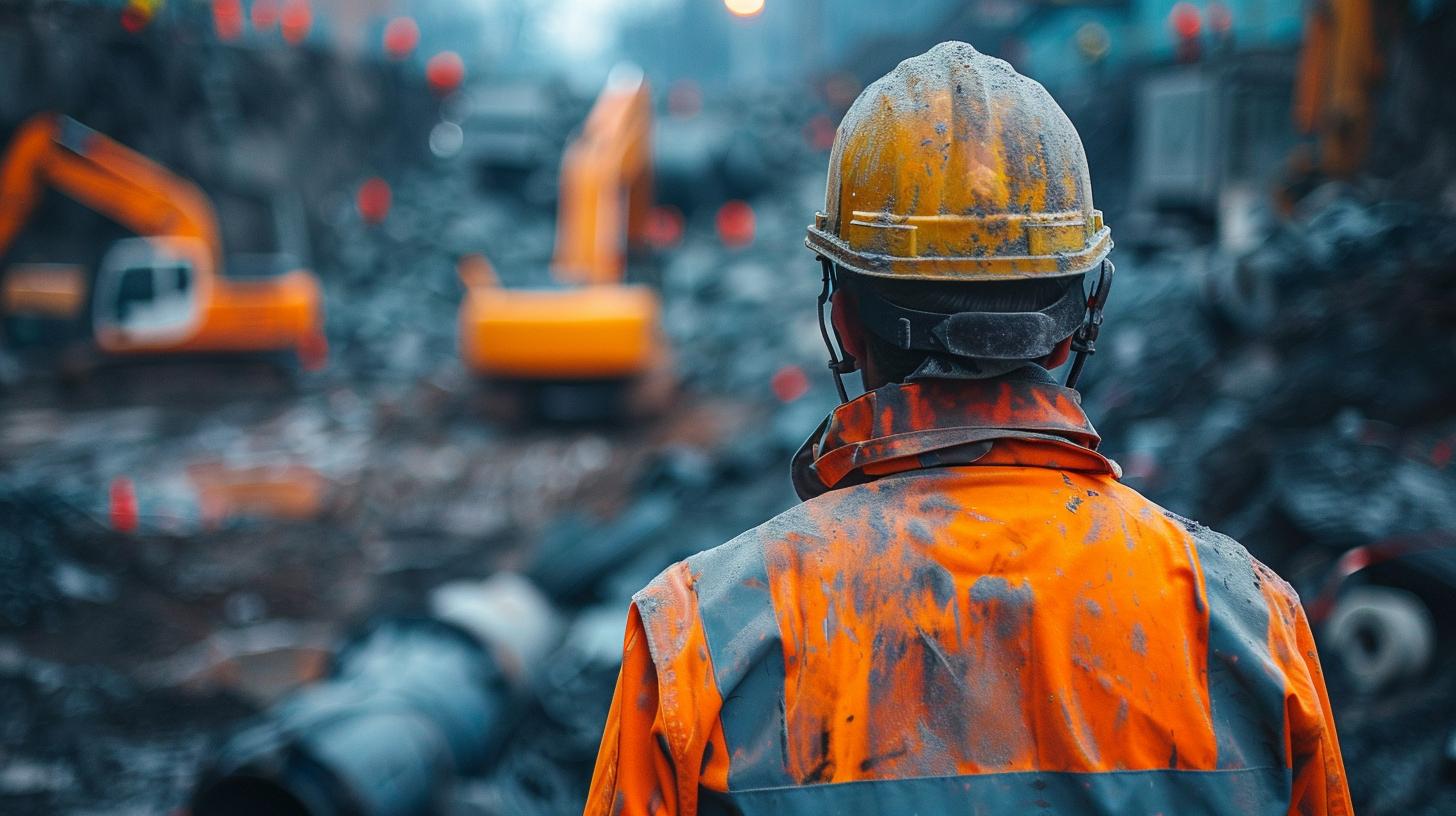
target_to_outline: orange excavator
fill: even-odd
[[[1321,0],[1308,7],[1295,91],[1294,114],[1299,131],[1316,139],[1314,162],[1323,176],[1346,179],[1359,169],[1368,150],[1374,115],[1374,92],[1383,72],[1384,45],[1377,29],[1376,10],[1370,0]]]
[[[583,400],[558,395],[574,393],[599,404],[607,388],[609,404],[622,402],[617,386],[628,386],[625,402],[609,407],[631,409],[651,389],[637,386],[663,383],[668,354],[659,329],[660,299],[653,287],[626,282],[628,247],[643,242],[652,193],[650,94],[641,70],[621,65],[612,71],[579,136],[567,147],[562,164],[554,257],[551,264],[554,287],[528,289],[503,287],[484,256],[467,256],[459,265],[466,292],[460,311],[459,342],[462,357],[471,370],[501,384],[534,385],[540,398],[533,411],[549,418],[575,418]]]
[[[198,187],[138,153],[68,117],[41,113],[21,125],[0,162],[0,259],[4,259],[48,188],[53,188],[137,234],[118,241],[105,253],[91,285],[84,269],[56,264],[16,263],[0,270],[0,314],[83,319],[89,303],[92,334],[99,350],[108,355],[156,355],[180,353],[255,353],[294,352],[306,369],[322,366],[328,353],[323,333],[321,289],[316,276],[294,264],[258,277],[230,278],[224,275],[224,256],[217,218],[211,201]]]

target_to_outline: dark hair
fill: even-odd
[[[885,279],[840,272],[839,281],[861,303],[870,298],[880,298],[902,307],[942,314],[969,312],[1017,312],[1041,310],[1057,302],[1073,287],[1083,287],[1083,276],[1045,278],[952,285],[936,281]],[[865,346],[867,354],[873,358],[876,370],[890,382],[903,382],[926,360],[927,352],[904,349],[866,330]]]

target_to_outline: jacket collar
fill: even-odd
[[[995,442],[1021,440],[1049,450],[1047,457],[1002,456],[985,463],[1051,466],[1075,470],[1094,470],[1120,476],[1117,465],[1094,451],[1101,440],[1080,406],[1079,393],[1060,385],[1042,368],[1028,366],[997,378],[985,380],[924,380],[886,385],[837,407],[794,456],[792,471],[794,487],[802,499],[892,473],[941,466],[974,464],[987,456]]]

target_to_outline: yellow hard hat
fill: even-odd
[[[825,210],[808,230],[807,246],[843,270],[864,275],[908,280],[989,281],[1080,275],[1098,268],[1112,247],[1110,231],[1093,205],[1086,157],[1078,133],[1042,85],[1019,74],[1004,61],[983,55],[964,42],[945,42],[899,66],[863,91],[840,124],[830,161]]]

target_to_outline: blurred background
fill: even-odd
[[[1079,128],[1090,159],[1095,197],[1114,233],[1119,279],[1083,389],[1089,412],[1130,483],[1169,508],[1232,534],[1297,586],[1318,634],[1356,803],[1364,814],[1456,813],[1456,97],[1448,88],[1456,9],[1438,0],[275,0],[0,0],[0,644],[0,809],[7,813],[566,814],[580,811],[615,678],[628,597],[668,563],[724,541],[794,503],[787,459],[836,402],[812,312],[820,274],[801,239],[823,197],[825,168],[839,118],[868,81],[943,39],[964,39],[1045,84]]]

